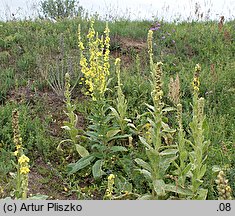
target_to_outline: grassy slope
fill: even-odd
[[[22,114],[20,122],[24,142],[29,155],[34,163],[39,156],[46,160],[50,160],[61,163],[63,156],[55,160],[51,160],[56,153],[55,148],[64,135],[60,131],[59,127],[64,117],[61,109],[62,105],[57,96],[53,94],[39,71],[46,71],[49,65],[56,65],[56,59],[63,59],[66,55],[72,58],[74,68],[77,68],[75,72],[79,72],[78,65],[77,30],[78,24],[81,24],[82,33],[86,34],[89,26],[87,20],[76,19],[60,21],[54,24],[48,21],[15,21],[4,23],[0,21],[0,99],[1,103],[0,110],[0,149],[0,174],[5,177],[12,168],[10,162],[7,166],[3,165],[12,158],[10,154],[14,148],[12,141],[11,118],[11,110],[18,106]],[[210,190],[209,198],[214,199],[213,184],[213,178],[211,170],[212,164],[234,166],[235,114],[235,40],[235,22],[231,21],[225,24],[220,32],[216,22],[199,22],[174,24],[162,23],[160,30],[154,32],[154,45],[155,61],[162,61],[164,65],[164,89],[167,96],[169,78],[179,73],[181,83],[182,101],[185,111],[184,117],[185,125],[190,121],[191,82],[195,64],[200,63],[202,67],[200,95],[205,97],[207,102],[206,107],[207,121],[209,129],[207,136],[212,142],[209,154],[209,165],[206,182]],[[146,39],[151,23],[146,21],[136,22],[122,20],[109,23],[111,38],[111,49],[113,56],[120,56],[123,60],[122,74],[124,82],[123,89],[128,101],[130,116],[135,119],[136,113],[144,112],[146,102],[151,103],[148,79],[150,75],[147,62]],[[96,21],[95,28],[99,33],[103,31],[105,23],[101,21]],[[140,66],[138,69],[136,58],[137,53],[140,57]],[[234,167],[231,171],[231,177],[235,172]],[[170,103],[167,97],[165,96],[166,103]],[[113,80],[111,87],[115,85]],[[110,92],[110,97],[114,96]],[[3,178],[7,182],[7,177]],[[136,48],[139,44],[140,49]],[[57,131],[51,134],[53,130]]]

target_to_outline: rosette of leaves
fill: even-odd
[[[90,154],[82,158],[75,163],[68,164],[68,173],[71,174],[78,172],[78,171],[87,167],[92,166],[92,172],[94,179],[98,179],[110,172],[111,168],[111,159],[113,155],[117,155],[128,151],[125,147],[121,146],[115,144],[118,139],[122,139],[130,136],[126,134],[122,135],[120,132],[122,131],[119,128],[112,126],[111,121],[114,116],[107,112],[111,109],[105,107],[105,105],[97,104],[94,107],[92,115],[90,120],[92,123],[88,128],[85,134],[87,138],[90,142]]]

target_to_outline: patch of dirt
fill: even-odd
[[[43,89],[43,91],[38,90],[30,87],[32,83],[29,82],[28,86],[20,87],[18,89],[14,89],[8,92],[7,99],[8,101],[12,101],[18,103],[26,103],[30,105],[33,109],[37,109],[37,114],[43,122],[45,120],[47,116],[50,116],[52,120],[49,124],[49,132],[52,136],[59,137],[62,135],[62,131],[61,126],[63,125],[63,121],[67,120],[67,117],[64,112],[65,108],[65,104],[62,97],[58,95],[53,91],[49,89]],[[85,120],[81,113],[75,113],[78,117],[78,122],[77,127],[80,128],[84,128],[85,122]],[[84,100],[84,96],[80,96],[79,98],[80,100]]]
[[[119,38],[119,42],[121,47],[126,50],[130,50],[133,49],[137,52],[140,52],[142,50],[147,49],[147,43],[145,41],[133,39],[131,38],[126,38],[122,37],[124,38]]]
[[[58,176],[58,174],[51,166],[47,164],[40,158],[39,158],[35,161],[36,167],[33,167],[30,169],[28,186],[29,188],[28,194],[31,195],[35,195],[39,194],[43,195],[47,195],[50,200],[58,199],[59,200],[73,200],[77,199],[77,197],[75,193],[68,194],[64,189],[66,186],[63,182],[62,178]]]
[[[121,58],[122,62],[126,65],[128,66],[129,65],[132,63],[136,56],[136,54],[139,54],[147,49],[147,45],[146,41],[129,38],[118,36],[113,36],[115,37],[111,37],[111,55],[115,58]]]

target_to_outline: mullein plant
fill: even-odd
[[[99,37],[98,33],[95,32],[94,27],[94,22],[92,19],[87,36],[88,41],[87,50],[81,40],[81,31],[79,25],[78,32],[78,44],[80,51],[80,62],[81,70],[84,76],[83,78],[87,89],[86,94],[91,96],[91,113],[89,117],[90,123],[88,129],[85,133],[89,141],[91,151],[90,154],[82,158],[75,163],[69,164],[68,168],[70,175],[92,164],[92,174],[95,179],[99,178],[106,174],[102,169],[105,164],[109,166],[112,155],[122,152],[127,151],[127,149],[121,146],[114,146],[114,140],[128,137],[128,135],[119,135],[121,130],[116,126],[113,126],[111,121],[115,117],[110,114],[110,106],[108,106],[105,94],[108,84],[110,71],[109,56],[110,52],[109,48],[110,46],[109,29],[107,23],[104,32],[104,36]]]
[[[80,62],[81,70],[84,76],[85,84],[87,88],[86,94],[91,96],[93,101],[99,101],[104,99],[104,94],[107,89],[108,77],[110,73],[109,70],[110,69],[109,58],[110,51],[109,49],[110,45],[110,41],[108,23],[104,31],[104,36],[99,37],[98,33],[94,29],[94,20],[92,19],[90,23],[90,27],[87,35],[88,43],[88,56],[86,57],[84,44],[81,39],[81,30],[79,24],[78,33],[78,46],[80,50]]]
[[[227,180],[224,172],[222,171],[221,170],[217,176],[217,179],[215,181],[217,185],[218,195],[219,195],[218,199],[221,200],[232,200],[232,195],[231,197],[232,191],[232,190],[228,183],[228,180]]]
[[[73,145],[73,147],[70,152],[71,154],[76,148],[76,150],[80,156],[81,157],[85,157],[89,155],[89,153],[85,147],[80,144],[79,143],[79,138],[82,138],[83,136],[83,130],[78,128],[77,127],[78,118],[74,111],[75,111],[76,107],[74,104],[72,104],[71,98],[70,77],[69,73],[66,73],[65,76],[65,90],[64,94],[66,107],[65,115],[66,114],[68,118],[68,121],[64,121],[63,124],[65,125],[61,127],[67,131],[68,131],[70,138],[68,139],[62,140],[59,144],[57,148],[57,150],[62,150],[61,145],[65,142],[71,142]]]
[[[16,199],[27,199],[28,185],[28,173],[30,172],[29,165],[29,158],[25,155],[23,150],[22,139],[20,134],[19,125],[19,112],[16,110],[15,109],[12,113],[12,119],[13,135],[14,135],[13,139],[16,149],[14,153],[17,159],[17,165],[16,184],[16,188],[15,195]]]
[[[199,76],[201,71],[201,67],[198,63],[195,68],[194,78],[192,83],[193,89],[193,118],[190,124],[190,128],[192,140],[192,142],[188,141],[192,147],[193,151],[189,153],[190,162],[192,166],[191,171],[191,189],[193,194],[192,199],[206,199],[208,190],[201,187],[203,183],[203,178],[207,169],[206,161],[207,157],[207,153],[208,147],[210,143],[207,139],[206,141],[204,135],[205,129],[204,125],[205,119],[204,110],[205,98],[199,98],[199,91],[200,83]]]
[[[178,124],[177,133],[177,139],[178,159],[178,163],[175,161],[173,162],[177,169],[174,173],[175,177],[177,177],[177,183],[180,187],[185,188],[186,186],[186,179],[189,174],[190,171],[192,166],[191,163],[188,163],[188,154],[189,156],[187,141],[185,136],[186,136],[183,126],[182,115],[182,105],[180,102],[180,84],[179,75],[177,74],[175,81],[171,76],[170,82],[168,86],[169,87],[169,91],[168,96],[171,101],[177,108],[177,120]],[[182,199],[187,197],[188,196],[184,196],[180,195],[181,200]],[[188,195],[192,194],[190,192]]]
[[[117,79],[118,81],[118,85],[116,86],[117,90],[116,109],[114,107],[110,107],[111,110],[120,129],[121,134],[125,134],[128,124],[131,120],[127,118],[127,107],[128,109],[127,101],[125,98],[125,96],[122,91],[122,85],[120,75],[120,62],[121,62],[120,58],[117,58],[115,62]]]
[[[140,140],[146,149],[146,154],[148,159],[148,163],[139,158],[135,159],[135,162],[142,168],[137,170],[143,174],[150,185],[152,192],[141,197],[140,199],[164,199],[168,198],[170,192],[172,192],[184,194],[188,194],[188,190],[179,187],[173,183],[166,183],[165,180],[167,175],[167,171],[171,164],[173,162],[177,159],[177,155],[178,149],[173,145],[165,145],[162,140],[164,133],[172,133],[176,131],[171,129],[164,122],[164,113],[173,109],[168,108],[164,108],[164,104],[162,100],[163,95],[162,86],[162,67],[163,63],[159,62],[155,64],[153,61],[152,44],[152,37],[153,33],[150,29],[148,36],[148,47],[150,62],[150,68],[152,75],[152,91],[151,93],[153,102],[153,106],[147,105],[151,114],[152,118],[148,118],[149,124],[148,135],[148,139],[144,137],[140,137]]]
[[[177,138],[178,142],[177,144],[179,159],[178,157],[179,161],[178,163],[174,162],[174,166],[175,165],[177,169],[175,173],[178,178],[177,182],[180,187],[185,188],[186,186],[186,179],[192,167],[192,163],[188,163],[188,156],[189,154],[187,149],[188,149],[187,141],[185,137],[185,132],[183,127],[182,118],[182,104],[178,103],[180,104],[177,104],[177,112],[178,130]],[[191,193],[187,194],[190,195],[191,195]],[[181,197],[182,198],[185,196]]]

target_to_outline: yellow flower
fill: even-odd
[[[116,58],[115,63],[115,65],[119,64],[121,60],[119,59],[121,58]]]
[[[108,177],[109,182],[110,181],[114,179],[115,179],[115,175],[114,174],[110,174]]]
[[[21,167],[20,170],[20,174],[26,174],[30,172],[30,171],[28,166],[24,166],[26,167]]]
[[[15,157],[16,156],[18,155],[18,150],[17,150],[13,153]]]
[[[16,145],[16,149],[18,150],[22,148],[22,146],[20,145]]]
[[[64,186],[64,191],[67,192],[69,190],[65,187]]]
[[[28,163],[29,162],[29,158],[27,156],[23,155],[18,159],[18,162],[21,164],[27,162]]]

